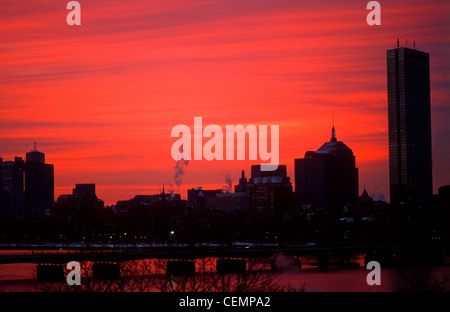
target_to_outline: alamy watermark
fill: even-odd
[[[368,270],[372,270],[368,274],[366,278],[366,281],[369,286],[377,285],[381,285],[381,267],[379,262],[377,261],[371,261],[367,263],[366,268]]]
[[[81,285],[81,267],[79,262],[75,261],[72,261],[68,263],[67,262],[66,269],[71,271],[67,274],[66,280],[67,284],[71,286],[76,285],[78,286]]]
[[[243,125],[225,125],[225,133],[219,125],[214,124],[208,125],[203,128],[202,117],[194,117],[193,134],[189,126],[182,124],[177,125],[172,128],[171,137],[180,137],[173,144],[171,150],[171,155],[173,159],[177,161],[184,160],[245,160],[247,153],[246,143],[247,143],[246,137],[248,137],[248,160],[257,160],[268,161],[268,164],[261,164],[261,171],[273,171],[277,169],[279,164],[279,125],[270,125],[270,152],[268,141],[268,125],[262,125],[256,126],[251,124],[244,127]],[[209,138],[204,144],[203,143],[203,138]]]
[[[377,1],[371,1],[367,4],[366,8],[367,10],[371,10],[373,11],[369,12],[366,18],[366,21],[369,26],[377,25],[381,25],[381,6],[379,2]]]
[[[77,1],[71,1],[66,4],[66,9],[71,11],[67,14],[66,21],[69,26],[75,26],[73,25],[81,26],[81,4]],[[377,1],[371,1],[367,3],[366,8],[368,10],[373,10],[369,12],[366,18],[366,21],[369,26],[377,25],[381,25],[381,4]]]

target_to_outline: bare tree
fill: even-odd
[[[262,265],[255,258],[247,259],[247,269],[245,273],[237,274],[219,274],[214,270],[216,258],[204,258],[197,261],[197,271],[195,275],[183,276],[172,276],[164,273],[164,269],[166,265],[165,260],[159,260],[156,265],[157,272],[154,275],[154,288],[164,292],[170,291],[183,292],[269,292],[304,291],[304,285],[296,289],[289,285],[285,285],[279,278],[279,274],[268,271],[262,268]]]
[[[80,262],[82,281],[80,286],[70,286],[66,283],[34,281],[33,291],[54,292],[150,292],[271,292],[304,291],[304,284],[297,288],[281,281],[278,274],[264,268],[267,264],[261,263],[260,259],[247,259],[247,269],[245,273],[237,274],[219,274],[215,271],[217,258],[202,258],[195,261],[196,273],[188,275],[173,275],[167,274],[167,259],[150,259],[122,262],[120,266],[121,275],[120,279],[93,279],[93,262]]]

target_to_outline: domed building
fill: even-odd
[[[334,125],[332,131],[332,135],[330,141],[325,143],[316,151],[307,151],[304,158],[294,160],[295,164],[295,189],[297,201],[302,206],[308,206],[333,210],[347,209],[355,205],[358,200],[358,168],[356,168],[355,157],[351,149],[345,143],[337,140]]]

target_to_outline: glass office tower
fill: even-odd
[[[429,54],[418,50],[398,46],[394,49],[387,50],[387,76],[388,98],[389,142],[389,166],[390,188],[390,200],[392,204],[407,203],[422,206],[431,202],[432,194],[432,158],[431,135],[430,90],[430,79]]]

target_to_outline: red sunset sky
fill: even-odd
[[[0,12],[0,158],[11,160],[31,150],[35,141],[38,149],[46,154],[46,162],[55,166],[55,197],[70,192],[76,183],[96,183],[98,196],[109,204],[141,194],[152,194],[160,191],[162,184],[173,184],[175,162],[169,151],[175,139],[170,136],[172,127],[180,123],[193,127],[193,116],[201,116],[204,124],[280,125],[280,164],[286,164],[293,183],[294,158],[303,158],[305,151],[317,149],[330,138],[333,109],[337,138],[349,146],[356,156],[361,191],[365,187],[371,195],[389,197],[386,65],[386,50],[395,47],[398,36],[402,45],[412,46],[414,40],[417,49],[430,53],[434,190],[450,181],[450,5],[449,1],[381,1],[381,26],[370,26],[366,23],[367,1],[239,0],[211,1],[78,0],[81,5],[81,26],[67,26],[67,1],[2,1]],[[228,173],[236,185],[242,168],[250,176],[250,166],[258,161],[204,161],[190,161],[186,169],[181,187],[174,190],[186,198],[186,190],[192,187],[221,188]]]

